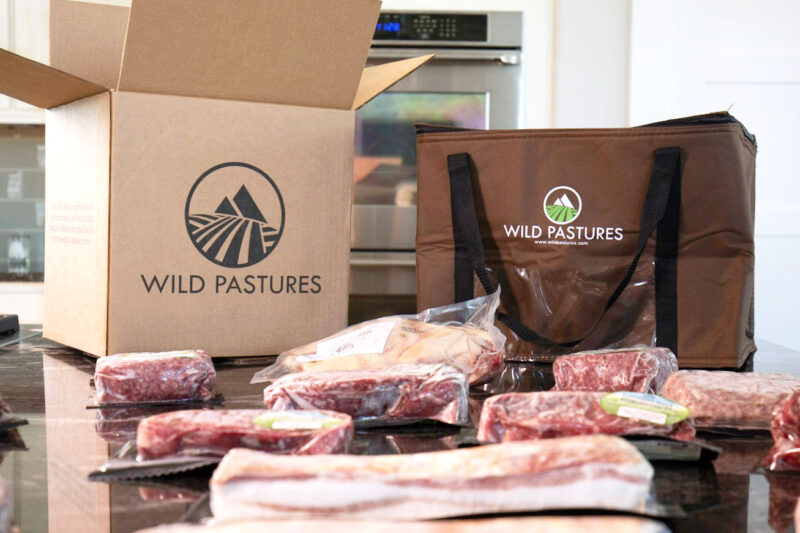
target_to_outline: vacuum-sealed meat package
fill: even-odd
[[[494,318],[499,302],[499,290],[490,295],[455,304],[426,310],[416,315],[386,317],[354,325],[325,339],[282,353],[275,364],[257,373],[251,383],[270,381],[288,373],[297,372],[343,370],[366,370],[383,369],[404,363],[427,364],[448,364],[467,374],[471,385],[486,383],[503,368],[505,337],[494,324]]]
[[[122,444],[135,440],[138,426],[143,419],[178,409],[185,409],[197,407],[191,403],[176,405],[171,404],[152,406],[133,406],[98,409],[95,424],[95,433],[106,442]]]
[[[523,532],[554,533],[669,533],[669,529],[663,524],[657,521],[640,517],[600,515],[601,516],[536,516],[510,517],[464,520],[431,521],[410,523],[384,522],[360,522],[344,520],[293,520],[271,521],[243,521],[219,523],[205,525],[187,524],[171,524],[140,531],[138,533],[303,533],[318,531],[329,533],[496,533]]]
[[[644,510],[653,473],[652,467],[629,442],[604,434],[473,447],[417,454],[365,456],[277,456],[243,449],[233,450],[222,459],[211,480],[211,508],[215,519],[222,521],[254,519],[328,517],[368,520],[419,520],[478,514],[566,509],[609,509],[635,512]]]
[[[800,389],[783,400],[774,407],[771,417],[770,430],[774,442],[773,446],[764,462],[764,466],[769,470],[782,471],[800,470]]]
[[[29,421],[14,416],[11,410],[7,404],[3,402],[2,396],[0,396],[0,436],[13,431],[17,426],[26,425]]]
[[[234,448],[249,448],[276,454],[323,454],[346,453],[353,436],[353,422],[348,415],[326,411],[276,411],[252,409],[235,410],[188,410],[169,412],[144,419],[138,426],[136,442],[140,459],[152,459],[174,455],[202,455],[221,456]]]
[[[468,386],[466,374],[455,368],[444,364],[405,364],[377,370],[333,371],[305,372],[286,375],[278,379],[264,390],[264,403],[270,409],[323,409],[349,414],[358,425],[406,424],[426,420],[435,420],[450,424],[462,425],[468,422]]]
[[[561,356],[553,362],[553,373],[555,380],[555,389],[565,391],[628,391],[657,394],[670,374],[678,370],[677,358],[668,348],[635,348],[612,350],[590,351]]]
[[[508,393],[490,397],[484,402],[477,437],[480,442],[507,442],[523,440],[542,439],[591,434],[656,436],[688,441],[694,439],[695,431],[690,422],[683,420],[676,423],[654,423],[610,413],[601,404],[601,400],[607,393],[575,391],[546,391],[527,393]],[[645,412],[638,415],[651,418],[653,413]],[[652,400],[660,400],[657,396]]]
[[[795,506],[794,513],[794,521],[795,531],[800,531],[800,500],[799,498]]]
[[[0,533],[9,533],[11,530],[11,513],[12,507],[11,496],[11,492],[8,486],[2,477],[0,477]]]
[[[194,400],[203,401],[211,398],[216,375],[211,357],[206,352],[199,350],[187,350],[156,353],[132,353],[113,355],[100,358],[96,364],[94,378],[97,403],[101,405],[170,402]]]
[[[729,428],[741,430],[769,430],[772,411],[776,404],[796,391],[800,390],[800,379],[786,374],[774,374],[746,372],[690,370],[681,370],[670,375],[661,390],[662,396],[689,408],[696,427],[700,429],[711,428]]]

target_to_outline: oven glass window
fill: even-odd
[[[391,92],[381,94],[356,113],[354,177],[354,200],[356,204],[371,204],[405,206],[416,206],[416,144],[414,123],[441,124],[467,128],[486,129],[488,119],[488,96],[484,93],[413,93]]]

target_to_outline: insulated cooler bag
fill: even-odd
[[[631,128],[609,129],[479,131],[435,126],[418,125],[418,222],[416,242],[419,309],[425,309],[468,299],[501,288],[501,308],[497,318],[509,338],[507,348],[510,360],[551,360],[558,355],[582,350],[656,344],[674,350],[682,367],[739,367],[755,349],[753,338],[754,207],[755,139],[734,117],[726,113],[714,113]]]

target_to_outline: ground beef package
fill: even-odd
[[[97,403],[101,405],[118,405],[144,403],[192,401],[203,401],[211,399],[216,375],[211,357],[203,350],[185,350],[179,351],[152,353],[131,353],[108,356],[98,359],[95,370],[94,379]]]
[[[675,356],[668,348],[633,348],[584,352],[566,355],[557,359],[553,364],[553,372],[555,380],[555,389],[563,391],[600,391],[604,392],[625,391],[658,394],[669,375],[678,370],[678,364]]]

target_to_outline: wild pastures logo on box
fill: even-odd
[[[198,253],[213,264],[229,269],[241,269],[261,264],[278,246],[285,228],[286,210],[283,198],[275,181],[264,171],[248,163],[230,162],[211,167],[198,178],[189,191],[183,216],[189,240]],[[217,294],[318,294],[323,289],[321,276],[312,274],[292,275],[280,275],[263,273],[242,275],[219,273],[214,276],[213,283],[207,282],[205,276],[196,274],[184,274],[140,275],[147,293],[196,294],[210,290]]]
[[[623,229],[618,227],[582,226],[571,225],[576,221],[583,211],[583,200],[575,188],[563,184],[550,189],[544,196],[542,203],[543,212],[546,219],[553,224],[547,226],[523,224],[503,224],[506,237],[532,239],[534,244],[565,245],[588,245],[590,241],[599,240],[623,240]]]
[[[265,173],[256,167],[242,163],[226,163],[212,168],[201,175],[192,188],[186,201],[185,220],[188,233],[197,250],[209,260],[221,266],[235,268],[251,266],[266,258],[279,242],[283,232],[285,220],[285,206],[279,190],[272,179]],[[264,206],[270,218],[268,222],[258,205]]]

